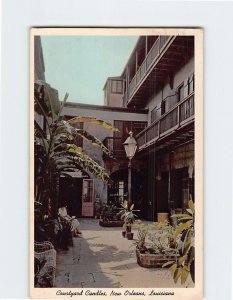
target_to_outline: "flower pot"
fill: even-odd
[[[145,268],[162,268],[162,265],[167,262],[176,259],[178,255],[168,255],[156,254],[144,253],[146,252],[141,253],[139,249],[136,249],[136,253],[137,261],[138,265]]]
[[[169,219],[169,214],[167,213],[157,213],[157,221],[160,222],[168,221]]]
[[[126,232],[128,232],[126,233],[131,232],[131,226],[127,225],[126,228]]]
[[[124,221],[118,220],[100,220],[99,223],[100,226],[105,227],[122,227],[124,223]]]
[[[126,236],[128,240],[132,240],[133,238],[134,233],[130,232],[128,232],[127,231]]]

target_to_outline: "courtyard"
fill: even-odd
[[[153,287],[158,288],[181,287],[180,283],[175,284],[171,275],[169,269],[142,268],[137,264],[136,259],[134,241],[123,238],[121,232],[123,228],[106,228],[99,226],[99,219],[83,218],[80,219],[82,236],[73,238],[73,246],[69,246],[69,251],[57,251],[57,261],[55,287],[70,288],[149,288]],[[192,287],[193,284],[191,280],[187,280],[185,287]]]

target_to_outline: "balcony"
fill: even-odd
[[[144,149],[153,144],[162,140],[179,129],[185,128],[188,124],[194,123],[194,92],[187,97],[176,105],[166,113],[160,117],[160,119],[156,121],[137,135],[136,138],[138,145],[139,151]],[[190,134],[186,132],[182,135],[185,137],[189,136],[193,136],[194,130]]]
[[[135,106],[142,107],[146,97],[148,97],[148,94],[159,88],[162,83],[169,72],[173,72],[182,62],[185,56],[186,60],[193,55],[194,49],[194,41],[193,37],[171,36],[159,36],[150,50],[129,84],[129,85],[124,96],[124,103],[129,107]]]

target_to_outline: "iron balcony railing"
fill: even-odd
[[[132,79],[128,87],[127,99],[128,101],[126,102],[129,102],[134,93],[138,87],[139,85],[146,76],[149,73],[152,66],[156,61],[157,60],[164,49],[173,37],[174,36],[159,36],[145,58],[141,65]]]
[[[154,122],[148,127],[139,133],[136,137],[137,142],[139,150],[153,143],[160,138],[166,135],[171,131],[175,130],[175,129],[183,126],[194,119],[194,93],[192,93],[183,100],[177,103],[176,105]]]

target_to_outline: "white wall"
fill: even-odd
[[[63,115],[74,116],[85,116],[98,118],[107,121],[113,124],[113,120],[122,120],[135,121],[135,120],[139,121],[143,121],[147,122],[147,114],[132,113],[124,112],[120,112],[112,110],[91,109],[87,108],[78,107],[70,107],[68,106],[63,108]]]

